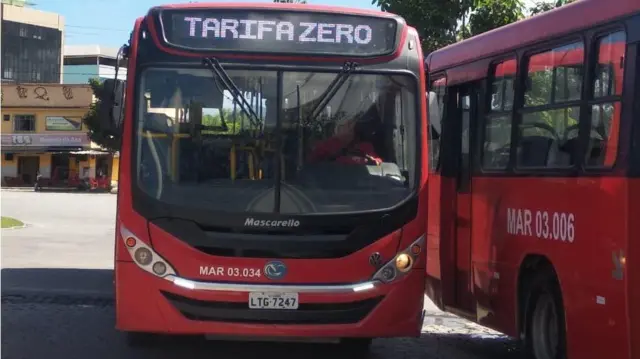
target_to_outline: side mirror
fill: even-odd
[[[101,126],[107,132],[114,134],[119,131],[123,117],[124,101],[124,80],[106,79],[103,83],[103,94],[100,105],[99,114]]]

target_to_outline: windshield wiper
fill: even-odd
[[[203,64],[209,67],[212,71],[222,82],[223,86],[232,94],[234,102],[237,102],[240,108],[250,120],[254,126],[260,126],[260,119],[246,99],[242,94],[236,84],[232,80],[226,71],[215,57],[203,58]]]
[[[311,112],[310,120],[312,121],[316,119],[322,111],[322,110],[329,102],[347,80],[353,71],[357,68],[358,64],[354,62],[345,62],[342,69],[333,80],[329,85],[326,92],[320,96],[320,101],[313,108]]]

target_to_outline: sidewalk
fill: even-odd
[[[38,192],[66,193],[85,193],[98,194],[113,193],[117,193],[117,192],[105,190],[79,190],[75,188],[61,187],[50,187],[48,188],[41,188]],[[1,191],[16,192],[35,192],[33,187],[1,187]]]

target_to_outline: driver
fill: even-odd
[[[372,138],[375,133],[375,128],[380,120],[379,111],[375,105],[366,112],[363,117],[372,121],[357,122],[358,116],[342,118],[338,120],[335,127],[333,136],[316,144],[307,158],[307,162],[333,161],[337,163],[348,164],[373,165],[380,165],[383,161],[376,152],[372,143]]]

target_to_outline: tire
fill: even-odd
[[[555,274],[552,269],[544,269],[535,274],[528,284],[523,309],[524,309],[523,346],[523,359],[566,359],[566,323],[561,291]]]

